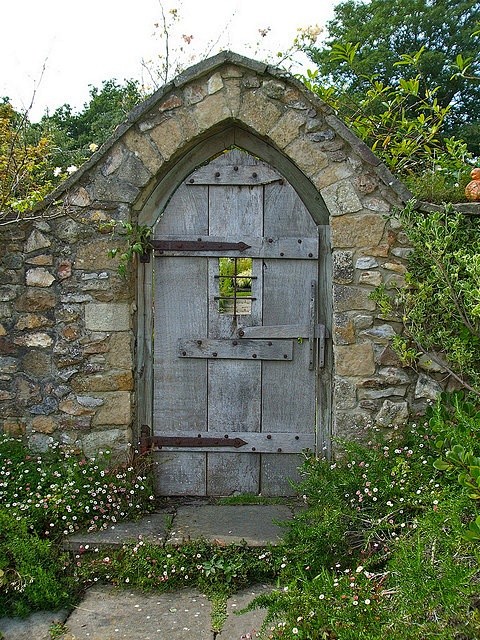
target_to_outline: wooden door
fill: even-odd
[[[314,221],[292,187],[272,167],[239,150],[231,150],[196,170],[179,186],[155,229],[155,297],[153,446],[161,447],[156,455],[156,482],[159,495],[230,495],[236,493],[286,495],[293,493],[288,478],[295,478],[302,450],[315,448],[316,410],[316,368],[321,355],[322,328],[317,324],[318,236]]]

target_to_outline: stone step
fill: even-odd
[[[77,550],[80,546],[97,548],[122,546],[126,542],[134,542],[140,538],[155,544],[169,544],[180,545],[185,541],[201,539],[220,544],[246,544],[253,547],[260,547],[280,544],[284,529],[278,524],[293,518],[293,507],[286,505],[242,505],[188,504],[179,506],[174,509],[166,509],[147,515],[136,521],[118,523],[101,532],[87,533],[77,533],[66,538],[64,542],[64,549]]]

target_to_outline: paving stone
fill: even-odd
[[[64,548],[73,550],[77,550],[81,545],[96,548],[116,546],[122,546],[124,542],[135,541],[142,537],[142,539],[154,543],[163,544],[167,534],[168,525],[171,518],[170,512],[162,511],[157,513],[153,513],[136,521],[118,523],[103,531],[91,533],[76,533],[66,539],[63,544]]]
[[[57,612],[38,612],[26,618],[0,618],[0,631],[3,635],[1,636],[3,640],[51,640],[51,636],[49,630],[54,623],[64,623],[68,616],[68,613],[65,609]]]
[[[263,546],[279,543],[284,531],[277,523],[288,520],[292,517],[292,511],[290,507],[283,505],[216,505],[194,506],[187,505],[178,507],[168,542],[178,544],[185,540],[203,537],[208,540],[225,544],[246,542],[248,546]]]

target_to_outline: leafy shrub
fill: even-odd
[[[147,591],[165,592],[195,586],[209,596],[220,594],[226,596],[246,586],[257,582],[273,580],[280,565],[280,552],[275,549],[261,549],[238,545],[221,546],[200,540],[186,543],[179,547],[171,545],[161,546],[149,543],[139,538],[136,543],[126,544],[119,550],[112,550],[107,553],[81,548],[75,557],[76,575],[83,582],[105,581],[118,586],[126,586]]]
[[[477,610],[480,554],[477,547],[465,540],[466,524],[475,508],[467,493],[458,483],[456,477],[443,474],[432,466],[444,446],[463,432],[472,432],[473,410],[467,403],[458,402],[448,410],[449,421],[440,420],[443,411],[439,401],[430,411],[427,422],[386,440],[378,433],[367,445],[347,443],[342,457],[334,463],[307,457],[302,472],[304,477],[298,488],[303,495],[307,508],[289,523],[278,589],[256,599],[251,608],[264,605],[268,611],[263,637],[272,639],[287,638],[353,640],[415,640],[460,638],[473,640],[480,634],[480,617]],[[468,424],[463,424],[463,414],[467,417]],[[458,435],[455,431],[462,422]]]
[[[381,288],[372,294],[384,316],[394,311],[403,314],[404,334],[398,341],[396,350],[400,357],[406,354],[405,363],[411,365],[418,353],[426,353],[438,361],[459,382],[467,388],[480,394],[480,268],[480,218],[457,213],[451,205],[445,205],[443,210],[425,213],[415,210],[414,203],[410,202],[398,216],[412,248],[408,261],[406,277],[407,286],[394,293],[395,299]]]
[[[0,617],[8,615],[24,615],[33,610],[45,609],[50,610],[71,605],[78,588],[65,570],[69,563],[67,554],[59,554],[51,541],[42,539],[36,534],[29,531],[25,520],[15,516],[5,509],[0,509]]]
[[[122,519],[134,518],[153,507],[153,496],[147,467],[138,462],[112,466],[109,454],[104,452],[96,459],[89,459],[68,447],[56,444],[43,453],[33,453],[20,440],[6,436],[0,436],[0,501],[13,517],[26,520],[30,528],[43,537],[58,538],[84,528],[89,531],[101,530]]]

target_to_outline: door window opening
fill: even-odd
[[[214,297],[218,302],[218,309],[219,313],[233,316],[248,315],[252,314],[252,301],[256,299],[252,295],[252,281],[256,279],[252,274],[253,258],[221,257],[219,260],[219,275],[214,277],[218,280],[218,287],[219,295]]]

